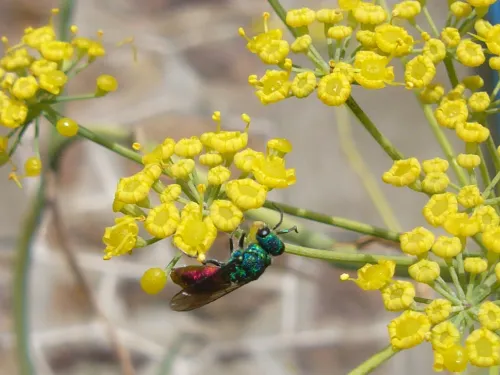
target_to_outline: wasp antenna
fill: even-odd
[[[280,218],[279,222],[271,229],[276,230],[282,223],[284,218],[284,214],[282,210],[273,202],[272,205],[280,214]]]

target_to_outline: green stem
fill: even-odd
[[[500,372],[500,366],[496,365],[497,366],[493,366],[489,368],[489,375],[498,375]]]
[[[16,260],[14,272],[13,291],[13,312],[14,328],[16,336],[18,365],[20,370],[20,375],[30,375],[34,373],[31,357],[30,339],[29,338],[30,332],[27,314],[30,310],[28,303],[29,269],[31,258],[31,246],[41,219],[46,202],[45,199],[45,178],[41,176],[37,194],[32,205],[30,205],[31,210],[25,220],[21,230],[16,248]]]
[[[361,123],[374,139],[391,158],[391,159],[396,160],[404,159],[404,155],[382,134],[371,120],[361,108],[351,95],[346,102],[347,105],[351,111]]]
[[[480,165],[479,166],[481,176],[483,183],[486,187],[490,185],[492,181],[487,167],[485,161],[486,160],[483,152],[481,147],[478,147],[478,153],[480,157],[481,161]],[[484,197],[487,198],[487,196]]]
[[[424,6],[423,5],[422,10],[432,31],[434,35],[434,37],[438,38],[439,37],[439,33],[438,29],[435,24],[429,11],[427,7],[428,6]]]
[[[426,118],[438,142],[448,161],[452,167],[461,185],[463,186],[468,184],[467,177],[464,171],[458,164],[456,161],[455,156],[456,155],[454,150],[448,139],[439,125],[435,117],[431,105],[422,105],[423,110]]]
[[[458,295],[462,300],[465,300],[465,294],[463,289],[459,281],[458,277],[457,272],[454,266],[450,264],[448,267],[452,280]]]
[[[496,172],[500,172],[500,156],[497,151],[493,138],[492,139],[491,134],[486,141],[486,146],[494,165]]]
[[[165,270],[165,271],[167,274],[167,276],[174,267],[181,258],[183,253],[179,251],[169,263],[166,267]]]
[[[455,88],[459,83],[459,82],[452,58],[448,55],[444,60],[445,67],[451,84],[452,88]]]
[[[402,233],[402,229],[390,205],[370,170],[363,159],[362,155],[358,150],[352,135],[349,119],[345,107],[335,109],[335,111],[341,147],[346,155],[353,169],[357,173],[363,184],[365,189],[383,220],[386,226],[390,229]]]
[[[500,172],[498,172],[490,183],[486,188],[482,194],[483,198],[487,199],[490,194],[500,180]]]
[[[96,97],[95,93],[90,93],[92,94],[86,94],[71,96],[67,96],[57,97],[53,100],[51,102],[61,103],[62,102],[78,101],[91,99],[95,99]]]
[[[347,374],[350,375],[365,375],[370,373],[395,355],[400,350],[392,348],[392,345],[389,345],[382,350],[371,357],[353,370]]]
[[[287,214],[298,217],[349,230],[356,232],[374,236],[392,241],[399,242],[400,233],[386,229],[377,227],[367,224],[343,218],[332,216],[322,214],[308,210],[295,207],[281,203],[277,203],[272,201],[266,201],[263,207],[274,209],[274,205]]]

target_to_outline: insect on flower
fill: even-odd
[[[245,247],[245,232],[239,237],[238,249],[234,250],[233,235],[231,235],[229,242],[230,256],[227,262],[223,263],[213,259],[204,260],[204,265],[197,265],[174,268],[170,274],[172,281],[184,288],[172,298],[170,305],[173,311],[189,311],[199,308],[216,300],[252,281],[257,280],[271,263],[272,257],[281,255],[285,249],[285,245],[278,236],[293,231],[298,232],[295,226],[289,229],[277,230],[283,221],[283,212],[280,210],[280,219],[277,225],[271,229],[264,223],[258,223],[258,228],[256,234],[256,241]]]

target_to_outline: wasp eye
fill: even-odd
[[[259,237],[267,237],[265,236],[269,235],[270,231],[268,228],[263,228],[259,230],[257,234],[258,234]]]

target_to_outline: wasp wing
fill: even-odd
[[[201,266],[188,266],[189,268],[183,267],[177,271],[173,270],[174,274],[171,274],[172,279],[179,285],[183,287],[183,290],[176,294],[172,299],[170,303],[171,309],[175,311],[188,311],[196,309],[212,302],[228,294],[246,284],[246,282],[234,283],[230,281],[229,274],[236,268],[236,262],[230,262],[221,267],[214,267],[218,270],[206,270]],[[189,285],[183,281],[179,282],[179,274],[184,274],[185,271],[193,271],[208,272],[211,274],[201,278],[196,282]]]
[[[175,311],[190,311],[199,308],[217,300],[218,299],[232,292],[246,284],[246,283],[234,283],[226,285],[219,285],[219,289],[207,290],[200,290],[193,287],[189,287],[181,291],[174,296],[171,301],[170,304],[171,309]]]

